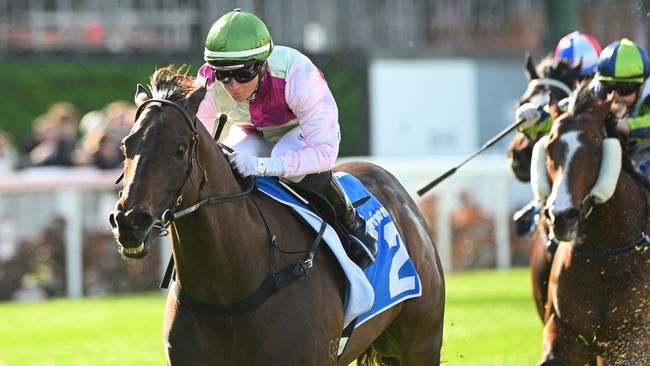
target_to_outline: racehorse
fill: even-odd
[[[534,149],[531,183],[538,197],[545,201],[544,211],[551,232],[560,243],[554,258],[549,281],[549,295],[543,339],[544,348],[541,365],[584,365],[599,355],[609,365],[650,365],[650,255],[648,230],[650,223],[648,186],[633,170],[632,166],[622,152],[620,141],[612,136],[614,120],[608,114],[612,101],[600,101],[588,87],[578,89],[568,112],[556,119],[550,135],[539,141]]]
[[[535,68],[531,55],[526,53],[525,62],[525,74],[529,83],[526,90],[520,100],[518,106],[529,101],[542,106],[551,100],[558,101],[568,96],[575,87],[580,75],[580,64],[571,64],[563,60],[555,61],[552,54],[547,55]],[[534,300],[539,317],[543,322],[547,298],[548,279],[550,272],[552,257],[547,248],[546,244],[548,233],[544,221],[539,219],[539,223],[532,234],[530,260],[532,287]],[[508,148],[508,162],[515,177],[522,182],[530,182],[531,155],[533,146],[542,136],[529,136],[521,132],[517,131]]]
[[[323,249],[316,252],[312,266],[300,266],[305,276],[275,292],[263,301],[251,302],[267,282],[281,288],[280,268],[292,268],[289,277],[295,274],[297,260],[311,249],[317,235],[286,207],[254,189],[248,179],[242,180],[233,173],[223,150],[195,117],[200,103],[206,94],[206,87],[192,88],[193,79],[171,66],[155,71],[151,78],[150,92],[140,85],[136,93],[137,117],[133,128],[122,144],[125,160],[123,175],[124,188],[109,219],[122,252],[127,257],[139,258],[147,254],[150,239],[169,225],[177,288],[200,304],[195,312],[174,289],[168,292],[163,328],[166,357],[170,365],[248,365],[271,364],[296,365],[346,365],[356,359],[359,365],[368,365],[375,361],[404,365],[439,365],[444,311],[444,277],[437,251],[425,222],[414,202],[393,175],[375,165],[358,162],[337,166],[336,170],[348,172],[361,180],[393,217],[422,281],[422,296],[405,301],[380,313],[355,329],[340,360],[336,356],[343,325],[343,304],[347,281],[331,251]]]

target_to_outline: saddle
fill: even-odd
[[[354,243],[348,239],[351,235],[348,229],[341,223],[337,219],[335,211],[333,207],[326,198],[319,193],[299,185],[284,181],[280,181],[283,186],[293,195],[308,205],[312,210],[316,214],[335,230],[343,246],[348,257],[353,258],[357,248],[353,248]],[[371,197],[364,198],[352,203],[355,208],[366,202]],[[299,214],[293,213],[302,221],[305,221]]]

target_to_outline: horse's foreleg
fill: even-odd
[[[543,354],[539,366],[582,366],[588,363],[593,356],[581,340],[579,336],[563,328],[559,322],[555,313],[551,312],[550,316],[544,327],[543,342]]]

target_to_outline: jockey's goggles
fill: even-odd
[[[612,92],[616,92],[619,96],[627,96],[637,92],[641,84],[637,83],[619,83],[603,82],[603,87],[606,95]]]
[[[226,66],[219,66],[211,65],[216,79],[223,83],[229,83],[232,78],[239,83],[247,83],[254,79],[259,73],[262,63],[258,61],[250,61],[243,64],[230,65]]]

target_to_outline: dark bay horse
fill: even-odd
[[[525,61],[525,74],[529,83],[526,90],[520,99],[518,105],[528,102],[542,105],[546,104],[551,100],[558,101],[569,96],[569,92],[575,88],[580,76],[580,64],[570,64],[565,61],[555,61],[552,54],[547,55],[536,67],[530,54],[526,54]],[[548,234],[545,223],[541,219],[531,236],[531,246],[530,261],[533,296],[535,304],[539,317],[543,322],[547,298],[548,279],[550,272],[552,256],[547,249],[546,243]],[[516,131],[515,135],[508,148],[508,163],[515,177],[522,182],[530,182],[531,155],[533,146],[542,136],[528,136],[522,132]]]
[[[123,142],[125,161],[122,193],[110,218],[114,234],[124,256],[136,258],[146,255],[150,239],[169,223],[177,285],[185,294],[216,309],[236,308],[270,280],[272,273],[296,264],[312,246],[317,235],[302,223],[289,209],[256,190],[252,190],[233,174],[225,154],[195,117],[206,88],[192,89],[193,80],[171,66],[157,70],[151,77],[151,93],[139,85],[135,99],[139,109],[133,129]],[[174,290],[169,290],[163,326],[163,336],[166,355],[170,365],[346,365],[356,359],[359,365],[368,365],[375,361],[404,365],[439,365],[445,300],[443,271],[430,232],[411,197],[392,175],[378,166],[358,162],[336,167],[359,178],[391,214],[414,262],[422,282],[422,297],[407,300],[373,317],[355,330],[340,361],[335,358],[343,324],[343,304],[346,280],[331,251],[323,247],[316,253],[313,266],[305,277],[276,292],[255,308],[233,315],[213,316],[190,310]],[[184,216],[179,213],[194,211]]]
[[[535,149],[531,184],[545,202],[544,210],[552,234],[561,242],[554,258],[549,281],[549,294],[543,340],[544,348],[541,365],[583,365],[600,355],[606,365],[650,365],[650,237],[646,234],[650,228],[650,204],[648,186],[641,178],[634,174],[617,138],[608,137],[607,131],[612,131],[608,113],[612,101],[599,101],[588,88],[581,88],[568,112],[557,119],[549,136],[538,143]]]

